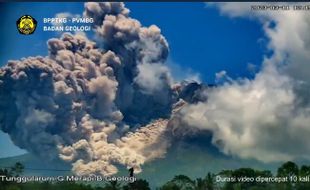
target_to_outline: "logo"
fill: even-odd
[[[21,17],[16,21],[17,28],[20,34],[27,35],[33,34],[35,30],[37,25],[37,21],[32,17],[29,15],[25,15]]]

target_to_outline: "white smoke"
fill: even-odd
[[[305,11],[252,11],[249,3],[220,3],[211,5],[218,7],[223,14],[231,16],[232,18],[241,17],[256,19],[262,23],[266,35],[269,39],[268,48],[274,52],[269,58],[266,54],[263,64],[262,70],[258,72],[253,80],[245,79],[234,81],[229,78],[225,72],[218,73],[218,76],[228,78],[225,84],[207,92],[208,101],[192,105],[185,106],[179,113],[180,122],[187,126],[191,126],[203,130],[210,130],[213,134],[212,142],[225,154],[237,156],[243,158],[252,158],[266,162],[275,161],[284,161],[296,159],[310,159],[309,151],[310,143],[308,139],[310,132],[309,81],[310,45],[310,40],[308,32],[310,28],[310,15]]]

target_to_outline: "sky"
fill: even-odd
[[[244,18],[233,19],[221,14],[218,9],[208,6],[204,3],[135,3],[125,3],[127,8],[131,10],[131,17],[138,19],[142,24],[148,26],[154,24],[158,26],[169,43],[170,53],[167,63],[171,69],[175,78],[180,78],[189,77],[193,75],[198,76],[202,82],[213,84],[215,81],[215,73],[225,70],[229,76],[235,79],[240,77],[253,78],[253,71],[249,69],[249,65],[260,67],[262,62],[263,56],[267,52],[266,47],[266,38],[262,30],[261,24],[257,21]],[[8,60],[31,56],[41,55],[43,56],[47,55],[47,50],[46,41],[53,37],[59,37],[61,34],[54,32],[43,32],[40,26],[41,22],[44,17],[53,17],[56,13],[69,12],[73,14],[82,14],[83,8],[83,3],[10,3],[0,7],[0,14],[1,18],[7,18],[3,21],[2,30],[4,35],[0,35],[0,40],[3,44],[0,50],[0,66],[5,65]],[[33,16],[38,22],[38,28],[33,35],[26,36],[18,34],[15,23],[18,18],[26,14]],[[14,146],[6,134],[0,132],[0,157],[16,156],[25,152]],[[94,37],[91,33],[89,37]]]

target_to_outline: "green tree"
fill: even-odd
[[[13,176],[18,176],[23,173],[24,167],[21,163],[17,162],[14,166],[9,169],[9,170],[5,168],[6,169],[0,169],[0,176],[12,177]],[[12,183],[14,182],[9,182],[5,180],[1,180],[0,183],[0,189],[2,188],[7,190],[10,189],[17,189],[19,190],[19,186],[15,184]]]
[[[195,190],[195,181],[191,180],[188,176],[182,175],[177,175],[170,181],[165,184],[161,189],[162,190],[172,190],[170,189],[177,190]]]
[[[201,178],[197,178],[195,182],[195,190],[205,190],[206,189],[206,185],[205,181]]]
[[[214,188],[214,174],[208,173],[204,180],[206,184],[206,189],[209,190],[213,190]]]
[[[290,181],[291,177],[298,176],[299,172],[299,170],[298,165],[297,165],[293,162],[290,161],[285,163],[280,167],[278,168],[277,175],[279,177],[288,177],[288,182],[286,183],[282,183],[277,185],[278,188],[284,190],[293,190],[296,185],[296,183]]]
[[[0,169],[0,176],[5,176],[10,177],[11,176],[8,170],[6,169]],[[0,180],[0,189],[3,188],[3,189],[10,183],[8,182],[4,180],[2,180],[4,181]]]
[[[300,190],[310,189],[310,182],[307,181],[307,177],[309,177],[310,175],[310,166],[302,165],[304,166],[301,166],[299,173],[299,177],[304,181],[299,181],[297,185],[297,188],[295,189]]]
[[[233,177],[233,170],[223,170],[217,174],[220,176],[227,177]],[[221,186],[222,188],[220,189],[227,190],[232,190],[234,185],[234,183],[232,182],[226,182],[228,183],[223,183],[225,184]]]
[[[121,188],[121,184],[117,181],[111,181],[105,185],[104,190],[120,190]]]
[[[310,176],[310,166],[302,165],[299,172],[300,176]]]
[[[168,183],[170,182],[167,183],[160,188],[160,190],[181,190],[180,187],[179,188],[176,184],[172,183]]]
[[[211,174],[209,171],[204,179],[200,178],[197,178],[195,181],[195,190],[213,190],[214,188],[214,174]]]
[[[226,190],[254,190],[259,189],[259,190],[263,189],[267,189],[269,190],[273,188],[273,184],[269,183],[260,183],[255,180],[258,177],[272,177],[272,175],[271,171],[265,170],[261,171],[259,170],[255,170],[251,168],[238,168],[240,169],[232,170],[224,170],[218,174],[224,177],[228,177],[233,178],[236,180],[232,182],[227,182],[223,184],[221,189]],[[246,177],[246,179],[250,179],[250,178],[254,181],[240,182],[238,180],[238,178],[243,178]]]
[[[23,173],[24,169],[24,165],[19,162],[15,163],[15,164],[11,169],[11,171],[12,175],[17,176],[18,176]]]
[[[131,183],[128,184],[123,187],[123,190],[151,190],[149,186],[149,184],[146,180],[140,179],[136,180],[135,182]]]
[[[290,161],[285,163],[279,168],[278,167],[277,176],[285,177],[288,176],[295,176],[293,175],[297,176],[299,172],[299,169],[297,165],[293,162]]]

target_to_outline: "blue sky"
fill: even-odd
[[[231,78],[244,77],[253,77],[253,74],[246,68],[249,63],[259,66],[262,61],[263,55],[266,51],[265,46],[266,40],[260,25],[257,21],[242,19],[234,19],[221,15],[217,9],[208,7],[203,3],[126,3],[126,5],[131,11],[131,17],[138,19],[143,25],[147,26],[154,24],[161,28],[163,34],[166,38],[170,47],[170,53],[169,62],[180,66],[181,69],[190,70],[194,73],[199,73],[202,81],[213,84],[215,73],[225,69]],[[0,6],[0,14],[1,18],[7,18],[3,21],[2,34],[0,40],[3,45],[0,51],[0,62],[1,66],[5,65],[8,59],[19,59],[23,57],[41,55],[47,55],[46,41],[50,38],[59,36],[59,34],[54,32],[43,32],[41,26],[43,17],[53,17],[56,13],[65,12],[69,12],[73,14],[81,14],[83,10],[83,3],[12,3]],[[38,30],[32,35],[26,36],[18,34],[15,23],[18,18],[25,14],[32,15],[38,22]],[[4,157],[16,155],[23,152],[15,147],[10,140],[8,136],[0,132],[0,157]]]

